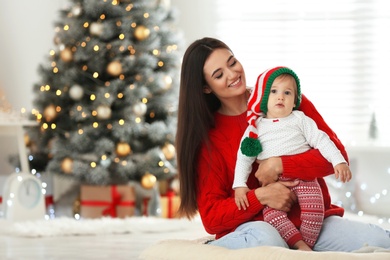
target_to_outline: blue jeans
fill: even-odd
[[[325,219],[319,236],[313,250],[316,251],[337,251],[350,252],[359,249],[364,246],[372,246],[390,249],[390,231],[383,229],[376,225],[353,221],[336,216],[332,216]],[[261,246],[275,246],[288,248],[286,242],[282,239],[277,230],[267,223],[262,221],[246,222],[241,225],[234,231],[217,240],[210,242],[209,244],[223,247],[231,249],[237,249]]]

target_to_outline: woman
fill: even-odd
[[[180,182],[181,205],[178,213],[190,218],[199,213],[206,231],[217,238],[209,244],[221,246],[233,249],[267,245],[288,247],[277,231],[271,226],[263,221],[262,209],[266,206],[287,212],[289,217],[298,228],[300,224],[300,210],[295,197],[289,188],[298,183],[293,181],[285,182],[277,181],[280,175],[287,178],[311,179],[317,177],[322,190],[325,207],[325,218],[322,230],[313,251],[354,251],[366,245],[390,248],[389,232],[375,226],[351,221],[341,218],[345,210],[330,203],[330,196],[323,177],[333,173],[333,166],[326,161],[315,148],[298,155],[269,158],[253,168],[256,172],[252,171],[247,183],[250,190],[247,194],[249,206],[246,210],[239,210],[236,206],[232,187],[236,157],[241,137],[247,126],[246,116],[248,95],[244,69],[227,45],[217,39],[203,38],[192,43],[185,52],[182,62],[179,104],[178,125],[176,140],[177,157]],[[320,129],[327,133],[348,161],[345,149],[333,131],[329,128],[310,101],[304,95],[299,109],[315,121]],[[260,187],[259,183],[268,184]]]

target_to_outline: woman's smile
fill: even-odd
[[[234,87],[238,85],[241,81],[241,77],[239,77],[239,78],[228,86],[229,87]]]

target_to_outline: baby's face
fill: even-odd
[[[295,106],[295,98],[297,94],[295,81],[293,77],[289,77],[281,75],[275,79],[271,87],[269,96],[268,101],[267,109],[268,109],[267,113],[266,118],[279,118],[286,117],[291,114],[292,111]]]

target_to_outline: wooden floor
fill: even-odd
[[[88,236],[64,236],[31,238],[16,236],[0,235],[0,259],[22,259],[34,260],[41,259],[61,259],[68,260],[81,259],[85,260],[94,259],[110,259],[114,260],[121,259],[126,259],[137,260],[141,252],[149,246],[161,240],[172,239],[195,239],[207,236],[200,222],[196,221],[184,230],[180,230],[164,233],[154,233],[150,232],[142,234],[121,234]]]

